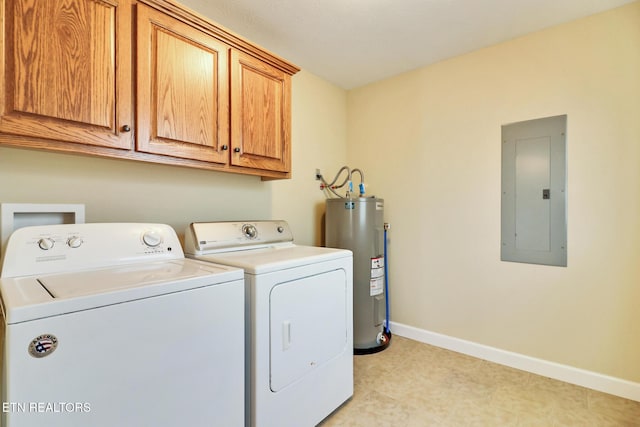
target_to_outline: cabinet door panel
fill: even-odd
[[[132,133],[120,131],[119,127],[132,124],[131,86],[124,83],[130,82],[131,63],[129,46],[131,33],[130,22],[131,6],[129,0],[106,2],[87,0],[4,0],[4,43],[2,47],[5,60],[2,76],[3,101],[1,106],[0,132],[62,141],[129,149],[132,145]]]
[[[179,21],[142,5],[138,5],[138,72],[137,149],[141,151],[209,162],[228,163],[228,87],[227,78],[228,46],[221,42]]]
[[[232,165],[283,172],[290,172],[290,76],[283,72],[241,52],[232,51],[231,57],[232,69],[231,85],[232,89],[232,149]]]

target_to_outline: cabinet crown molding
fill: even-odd
[[[283,71],[290,75],[293,75],[300,71],[300,68],[282,58],[234,33],[223,26],[214,22],[209,18],[184,6],[177,2],[166,0],[137,0],[138,3],[143,3],[185,22],[241,51],[257,58]]]

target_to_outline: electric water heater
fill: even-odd
[[[383,331],[385,316],[384,221],[384,200],[373,197],[356,197],[352,198],[332,198],[326,200],[325,237],[327,247],[350,249],[353,253],[353,318],[354,322],[353,329],[354,353],[359,354],[369,353],[386,345],[387,339]]]

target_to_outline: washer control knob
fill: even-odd
[[[50,238],[40,238],[37,243],[38,243],[39,248],[43,250],[48,250],[54,247],[54,240]]]
[[[150,247],[155,247],[159,246],[162,242],[162,236],[158,232],[149,230],[151,231],[147,231],[143,233],[142,239],[144,243],[145,244]]]
[[[254,239],[258,236],[258,232],[255,226],[250,224],[246,224],[242,226],[242,230],[243,234],[249,239]]]
[[[284,231],[284,227],[282,226],[278,226],[277,229],[278,233],[283,233]]]
[[[83,241],[81,237],[77,236],[71,236],[67,241],[67,245],[71,248],[76,248],[80,247],[83,243]]]

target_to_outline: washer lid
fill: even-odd
[[[216,273],[215,269],[205,269],[201,264],[189,264],[170,262],[160,262],[147,264],[87,271],[76,272],[67,274],[56,274],[37,278],[38,282],[46,289],[53,298],[73,298],[79,296],[110,292],[132,288],[164,283],[166,282],[204,276]],[[155,293],[152,289],[148,289],[148,293]]]
[[[0,279],[0,285],[7,323],[14,323],[94,308],[183,291],[200,287],[225,283],[243,278],[242,270],[236,268],[199,262],[187,259],[133,264],[118,267],[81,271],[68,273]]]

